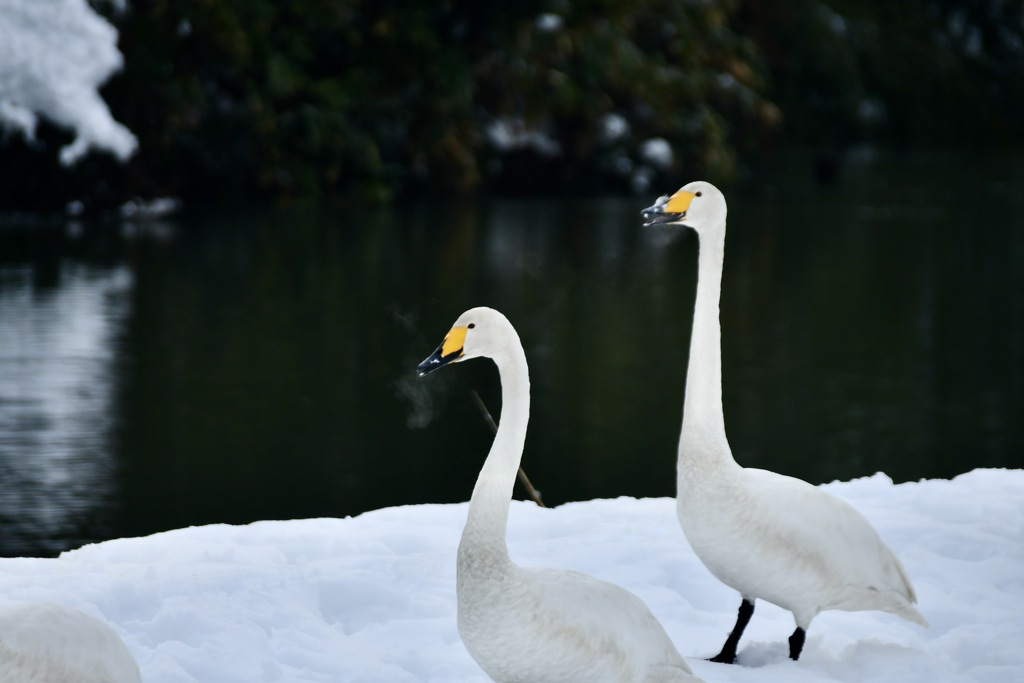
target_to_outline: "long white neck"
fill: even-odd
[[[725,227],[723,223],[718,229],[708,230],[700,238],[698,277],[685,392],[683,420],[679,446],[679,476],[683,477],[691,468],[718,465],[733,460],[726,436],[722,403],[721,338],[719,310],[725,239]]]
[[[463,560],[487,558],[494,560],[509,562],[506,540],[506,529],[511,497],[524,446],[530,409],[530,388],[527,361],[517,338],[502,355],[496,354],[493,359],[498,367],[502,390],[502,403],[499,426],[489,453],[476,482],[470,502],[468,518],[463,532],[459,550],[460,568],[464,565]],[[473,566],[477,562],[468,562],[464,566]]]

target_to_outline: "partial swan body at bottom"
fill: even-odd
[[[139,668],[121,639],[108,625],[76,609],[52,603],[32,603],[0,608],[0,683],[141,683]]]
[[[502,386],[502,405],[499,429],[475,485],[457,557],[458,629],[467,649],[483,670],[497,683],[695,683],[700,682],[642,599],[620,587],[574,571],[520,567],[510,560],[506,542],[506,529],[512,491],[525,442],[529,412],[529,374],[524,352],[515,329],[503,315],[490,308],[474,308],[461,315],[439,348],[417,368],[424,375],[452,362],[478,357],[490,357],[498,367]]]

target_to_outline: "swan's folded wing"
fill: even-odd
[[[902,565],[868,520],[848,502],[801,480],[758,469],[745,469],[746,486],[754,492],[749,503],[751,516],[762,533],[765,552],[785,559],[802,578],[808,591],[819,591],[830,596],[820,608],[845,609],[847,600],[857,600],[865,590],[891,596],[902,601],[914,602],[916,597]]]
[[[671,666],[687,673],[692,672],[661,625],[642,599],[621,587],[578,572],[546,569],[523,569],[530,577],[531,593],[536,600],[537,620],[543,624],[547,638],[554,648],[564,652],[564,647],[577,652],[581,660],[602,661],[602,667],[622,670],[624,680],[643,679],[643,671],[652,666]]]

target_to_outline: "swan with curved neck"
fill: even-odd
[[[141,683],[138,666],[119,636],[106,624],[76,609],[53,603],[28,603],[0,609],[0,681],[22,683]]]
[[[458,630],[470,654],[490,677],[498,683],[548,683],[584,681],[591,683],[695,683],[699,681],[672,643],[664,629],[640,598],[620,587],[577,572],[519,567],[510,559],[506,542],[506,528],[512,492],[526,437],[530,402],[528,365],[518,335],[505,316],[491,308],[471,308],[459,318],[436,351],[417,367],[422,376],[450,363],[477,357],[490,357],[498,368],[502,390],[501,418],[498,430],[474,488],[457,556],[457,596]]]
[[[712,661],[733,663],[740,638],[759,598],[793,612],[797,628],[789,639],[789,657],[798,659],[811,621],[821,610],[881,610],[927,626],[927,622],[914,606],[916,595],[903,566],[866,519],[848,503],[801,480],[760,469],[744,468],[735,462],[726,435],[722,404],[719,305],[724,254],[727,208],[723,194],[711,184],[697,180],[642,212],[646,225],[679,224],[697,231],[700,245],[697,283],[677,466],[677,512],[684,534],[698,557],[719,580],[740,592],[742,599],[737,622],[719,654]]]

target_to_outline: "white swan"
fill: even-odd
[[[726,202],[720,191],[708,182],[691,183],[642,212],[646,224],[677,223],[696,230],[700,243],[697,290],[685,391],[683,422],[678,449],[677,513],[686,538],[701,561],[722,582],[740,592],[742,600],[736,624],[715,661],[733,663],[741,634],[752,614],[757,597],[793,612],[797,628],[789,639],[790,658],[798,659],[810,621],[823,609],[887,611],[927,627],[928,623],[913,606],[917,597],[902,565],[867,520],[849,504],[804,481],[764,470],[740,467],[734,460],[726,437],[722,404],[719,305],[726,227]]]
[[[472,308],[459,318],[436,351],[417,368],[422,376],[449,363],[476,357],[490,357],[498,367],[502,389],[501,423],[473,491],[457,558],[457,607],[459,632],[470,654],[490,677],[498,683],[613,682],[699,682],[642,599],[620,587],[577,572],[519,567],[510,560],[506,543],[506,528],[511,496],[526,437],[530,399],[527,361],[516,330],[502,314],[490,308]]]
[[[78,610],[61,605],[48,603],[32,603],[0,608],[0,683],[141,683],[138,666],[120,638],[109,626]]]

